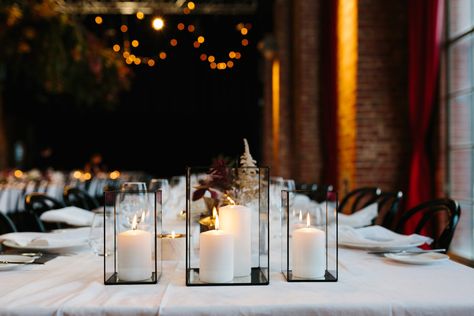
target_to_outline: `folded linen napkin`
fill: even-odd
[[[355,212],[352,214],[348,215],[341,213],[338,214],[338,221],[340,225],[345,225],[350,226],[355,228],[367,226],[371,225],[373,219],[377,216],[378,212],[378,203],[372,203],[364,208]]]
[[[21,247],[26,247],[30,246],[35,247],[46,247],[50,246],[55,247],[78,245],[87,242],[88,234],[90,229],[88,226],[83,228],[67,229],[49,233],[31,232],[17,232],[0,235],[0,241],[8,240]]]
[[[355,228],[344,225],[339,226],[338,236],[340,244],[356,245],[360,245],[372,247],[403,247],[413,245],[420,245],[424,243],[428,244],[432,243],[433,239],[428,237],[416,234],[406,235],[399,234],[392,231],[381,226],[377,225],[360,228]]]
[[[59,222],[68,224],[74,226],[91,226],[94,214],[94,213],[90,211],[86,210],[73,206],[69,206],[64,208],[52,210],[47,211],[41,214],[40,219],[46,222]]]

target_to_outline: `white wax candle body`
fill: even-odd
[[[292,250],[292,255],[293,263],[292,270],[293,276],[301,278],[317,278],[324,277],[326,264],[325,251],[325,235],[324,231],[310,227],[303,228],[300,228],[293,231]]]
[[[162,260],[172,260],[183,261],[185,257],[185,238],[184,234],[179,234],[174,237],[166,236],[162,238]]]
[[[210,230],[212,231],[207,231],[200,234],[200,245],[199,254],[200,262],[199,277],[201,281],[209,283],[223,283],[233,281],[233,264],[234,260],[233,245],[233,237],[232,235],[221,230]]]
[[[248,276],[251,272],[251,210],[245,206],[239,205],[227,205],[219,209],[220,228],[224,231],[233,235],[234,239],[234,276],[237,277]]]
[[[118,264],[118,279],[126,281],[138,281],[145,280],[151,277],[153,269],[152,254],[152,235],[148,231],[138,230],[131,230],[120,233],[117,238]]]

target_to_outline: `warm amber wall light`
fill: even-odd
[[[272,64],[272,126],[273,160],[273,168],[278,175],[279,159],[279,149],[280,117],[280,65],[279,60],[275,59]]]
[[[357,8],[358,4],[358,0],[339,0],[337,14],[337,57],[338,62],[337,73],[337,81],[338,85],[337,92],[338,104],[337,108],[338,148],[338,179],[338,184],[341,191],[344,189],[350,190],[356,186],[355,179],[356,137],[356,100],[357,78],[357,44],[358,38],[357,27],[358,13]],[[344,188],[346,182],[348,187]]]

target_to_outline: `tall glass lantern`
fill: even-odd
[[[157,238],[162,235],[162,208],[161,191],[131,190],[120,190],[118,191],[108,191],[104,193],[105,200],[104,213],[109,215],[110,220],[104,221],[104,281],[105,285],[122,284],[157,284],[162,272],[161,247],[161,238]]]
[[[288,282],[335,282],[338,278],[338,244],[337,231],[338,227],[337,200],[337,193],[333,191],[327,192],[326,198],[320,201],[321,193],[316,190],[305,191],[301,190],[282,190],[281,195],[282,216],[281,221],[282,237],[281,254],[282,272]]]
[[[269,167],[244,167],[234,168],[222,166],[216,168],[188,167],[186,171],[186,286],[233,285],[269,285]]]

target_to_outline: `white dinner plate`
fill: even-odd
[[[445,261],[449,260],[449,256],[445,254],[433,252],[424,252],[426,253],[414,254],[399,254],[389,253],[385,254],[385,257],[389,258],[389,259],[404,263],[421,265],[422,264],[431,264]]]
[[[0,271],[14,269],[20,266],[24,263],[31,263],[36,259],[33,257],[24,256],[18,255],[0,255],[0,267]],[[21,262],[17,264],[6,263],[2,263],[1,261],[10,261]]]
[[[73,243],[50,245],[31,245],[21,246],[14,242],[10,240],[4,240],[3,243],[5,246],[17,249],[32,250],[55,251],[65,251],[81,247],[88,246],[87,241],[78,241]]]
[[[389,241],[384,241],[381,243],[376,244],[372,243],[355,242],[343,241],[339,241],[339,245],[340,245],[352,248],[370,250],[400,250],[412,248],[422,245],[425,242],[414,242],[403,244],[390,244]],[[387,244],[383,244],[383,242],[387,242]]]

